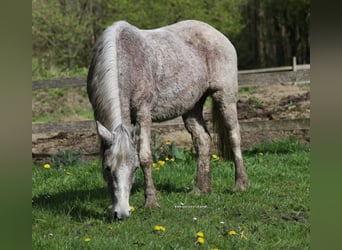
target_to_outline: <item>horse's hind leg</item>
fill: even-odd
[[[211,185],[210,166],[210,150],[211,138],[209,133],[206,127],[205,122],[202,115],[203,102],[196,104],[194,109],[183,115],[183,120],[186,128],[191,135],[193,142],[197,155],[198,160],[197,165],[197,172],[196,183],[194,188],[193,193],[201,193],[206,194],[211,193],[212,189]]]
[[[213,94],[213,98],[216,105],[217,105],[218,111],[222,117],[223,126],[228,132],[228,142],[227,142],[231,149],[232,156],[235,166],[235,186],[233,190],[234,192],[238,191],[242,191],[246,190],[249,184],[248,176],[244,164],[241,151],[240,144],[240,129],[238,121],[237,110],[236,102],[230,101],[226,94],[222,91],[218,91]]]

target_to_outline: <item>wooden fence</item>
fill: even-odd
[[[239,88],[254,86],[276,85],[279,84],[293,84],[310,83],[310,65],[294,65],[292,66],[281,67],[275,68],[271,68],[252,70],[242,70],[238,72]],[[32,82],[32,90],[52,88],[73,87],[86,86],[86,77],[75,77],[71,78],[50,79],[40,80],[36,80]]]
[[[310,83],[310,65],[296,65],[295,57],[292,66],[274,68],[251,70],[242,70],[238,72],[239,87],[262,86],[278,84],[293,84]],[[250,132],[252,133],[260,131],[281,131],[310,130],[310,118],[305,118],[303,119],[277,120],[253,121],[240,121],[241,132]],[[83,131],[95,131],[95,125],[94,121],[80,121],[78,122],[60,122],[56,123],[32,124],[32,134],[65,133],[71,133]],[[73,78],[38,80],[32,82],[32,90],[67,87],[86,86],[86,77],[75,77]],[[180,118],[179,117],[173,120],[161,123],[154,123],[152,128],[157,129],[162,129],[166,127],[176,130],[185,128]],[[205,114],[205,119],[210,120],[211,116],[210,114]]]
[[[303,130],[310,130],[310,118],[301,118],[299,119],[277,120],[244,121],[240,121],[241,131],[246,132],[256,132],[261,130],[270,131],[280,131]],[[32,134],[58,133],[62,132],[69,133],[73,133],[85,131],[95,131],[96,127],[94,120],[87,120],[85,121],[68,122],[48,123],[36,124],[32,124]],[[177,118],[170,121],[159,123],[153,123],[152,128],[156,129],[160,128],[167,127],[172,130],[183,129],[184,127],[183,123],[181,118]],[[204,119],[209,120],[208,116]]]

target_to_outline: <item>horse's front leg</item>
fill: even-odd
[[[152,177],[152,171],[151,167],[153,162],[150,145],[151,132],[151,118],[150,113],[146,114],[146,112],[142,115],[138,116],[137,122],[140,129],[139,140],[139,148],[138,146],[140,163],[144,176],[144,183],[145,203],[145,207],[149,208],[156,207],[160,207],[157,201],[157,192],[154,185]]]

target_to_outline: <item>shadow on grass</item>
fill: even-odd
[[[162,182],[155,177],[153,179],[155,187],[157,190],[157,192],[166,193],[164,194],[177,193],[188,193],[189,191],[184,187],[180,186],[168,179],[166,181]],[[133,184],[131,191],[131,195],[132,195],[139,192],[143,192],[144,188],[144,181],[142,176],[139,176],[139,178],[136,178],[135,182]]]
[[[50,210],[52,213],[57,214],[66,215],[77,221],[83,221],[88,218],[99,219],[108,222],[112,222],[113,220],[107,210],[108,205],[110,205],[110,197],[108,189],[104,183],[103,187],[87,190],[68,190],[53,194],[44,194],[32,198],[32,209],[39,209]],[[157,191],[161,193],[187,193],[187,191],[183,188],[178,187],[170,182],[165,183],[160,183],[156,184]],[[140,192],[143,198],[143,179],[138,179],[133,185],[131,192],[131,196],[135,194],[139,195]]]
[[[60,214],[70,216],[74,219],[78,221],[82,221],[86,218],[93,218],[102,219],[105,215],[104,210],[102,211],[95,208],[103,206],[103,201],[109,198],[108,191],[106,187],[89,190],[69,190],[54,194],[46,194],[35,197],[33,197],[32,202],[32,208],[43,209],[49,210],[56,214]]]
[[[301,144],[295,137],[291,136],[290,137],[284,140],[276,141],[266,141],[263,143],[249,150],[244,151],[242,155],[248,156],[252,156],[261,153],[282,154],[288,154],[298,152],[304,152],[302,151],[309,152],[311,148],[307,145]]]

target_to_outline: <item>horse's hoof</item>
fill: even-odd
[[[157,201],[146,201],[144,207],[147,208],[160,208],[160,206]]]
[[[246,191],[249,186],[249,181],[247,180],[242,180],[244,181],[240,181],[236,182],[234,189],[233,187],[233,191],[234,193],[238,192],[242,192]]]
[[[196,187],[191,191],[188,193],[191,195],[195,195],[210,194],[211,192],[211,190],[210,189],[204,190],[202,190],[197,187]]]
[[[199,190],[196,186],[192,191],[189,192],[190,195],[201,195],[202,194],[200,188]]]

